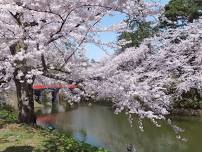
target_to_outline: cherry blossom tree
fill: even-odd
[[[75,67],[78,67],[78,60],[72,59],[78,51],[85,50],[85,43],[97,43],[95,36],[98,32],[111,31],[113,30],[118,31],[125,29],[125,23],[122,22],[118,25],[113,25],[106,29],[96,26],[102,19],[105,15],[112,15],[114,11],[118,11],[138,20],[142,19],[148,11],[143,1],[144,0],[0,0],[0,81],[0,91],[2,92],[8,89],[11,83],[14,83],[16,88],[19,112],[19,121],[26,123],[35,123],[33,95],[32,87],[36,79],[42,76],[46,78],[61,80],[67,82],[71,81],[69,76],[72,71],[76,72]]]
[[[129,48],[124,52],[117,56],[106,59],[83,72],[84,77],[88,78],[85,82],[85,89],[89,96],[97,100],[103,99],[113,101],[116,108],[115,114],[117,113],[125,111],[129,116],[133,114],[140,116],[140,118],[150,118],[154,123],[156,119],[164,119],[166,115],[170,113],[174,101],[183,102],[184,95],[195,89],[195,96],[198,101],[202,99],[202,18],[192,23],[188,24],[187,26],[175,29],[164,30],[153,37],[145,40],[140,46],[139,48]]]

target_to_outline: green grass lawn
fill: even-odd
[[[7,106],[0,106],[0,152],[107,152],[106,150],[97,148],[85,143],[76,141],[75,139],[68,135],[59,133],[58,132],[46,130],[39,127],[33,127],[23,124],[18,124],[16,120],[16,115],[15,111],[11,108]]]

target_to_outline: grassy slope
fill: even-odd
[[[16,123],[16,113],[10,108],[6,106],[0,106],[0,151],[3,152],[32,152],[30,151],[37,152],[107,152],[106,150],[100,149],[97,148],[85,143],[79,142],[67,135],[49,131],[38,127],[34,127],[28,126],[24,124],[20,124]]]

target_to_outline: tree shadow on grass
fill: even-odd
[[[1,152],[32,152],[33,151],[33,147],[29,146],[13,146],[11,147],[6,148],[4,151]]]

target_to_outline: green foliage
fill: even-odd
[[[0,122],[3,123],[13,123],[17,121],[17,113],[15,113],[15,111],[11,106],[3,104],[0,104]]]
[[[118,39],[120,39],[118,40],[124,39],[128,41],[131,41],[131,43],[129,43],[124,46],[123,46],[121,50],[117,51],[117,55],[118,54],[125,50],[125,48],[134,47],[138,47],[142,42],[145,38],[152,37],[158,30],[158,28],[157,27],[153,27],[151,23],[152,22],[141,22],[141,23],[134,21],[129,21],[129,24],[130,28],[134,31],[132,32],[125,32],[121,33],[121,34]]]
[[[38,149],[34,150],[37,152],[43,151],[56,152],[56,151],[59,152],[107,152],[106,150],[97,148],[98,147],[93,147],[90,145],[83,142],[76,142],[74,138],[67,136],[69,135],[62,134],[56,133],[58,134],[53,134],[55,135],[49,138],[49,139],[44,142],[43,146]]]
[[[175,20],[175,22],[180,20],[182,23],[186,21],[191,22],[193,22],[193,20],[199,18],[200,15],[202,15],[199,10],[201,9],[202,3],[196,2],[196,0],[171,0],[168,5],[165,6],[165,16],[170,20],[174,22]]]

